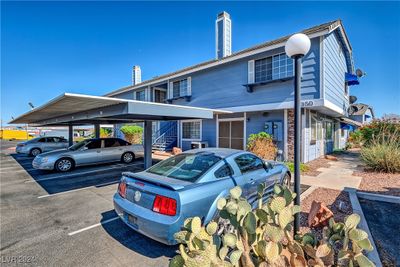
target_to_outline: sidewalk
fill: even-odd
[[[343,190],[345,187],[358,189],[362,180],[362,177],[352,175],[357,166],[361,163],[358,157],[354,154],[350,153],[339,156],[337,161],[329,161],[330,168],[319,168],[320,174],[316,176],[301,175],[301,183],[307,185],[326,188],[338,190]]]

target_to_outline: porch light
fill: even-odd
[[[294,126],[295,130],[294,143],[294,191],[296,194],[295,205],[300,205],[300,196],[301,192],[300,183],[300,172],[301,138],[301,78],[302,62],[301,60],[304,55],[307,54],[310,49],[311,42],[307,35],[300,33],[291,36],[287,41],[285,45],[285,51],[288,57],[293,58],[295,67],[294,78]],[[294,217],[294,235],[296,235],[300,229],[300,214],[296,213]]]

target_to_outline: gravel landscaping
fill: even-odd
[[[335,221],[343,221],[345,217],[351,214],[353,210],[351,206],[349,196],[347,192],[337,190],[321,188],[317,188],[308,196],[301,202],[302,211],[301,214],[301,232],[307,232],[311,229],[308,226],[308,214],[310,210],[313,200],[317,201],[322,202],[334,213],[334,217]],[[344,203],[342,208],[339,208],[340,202]],[[316,232],[321,234],[320,229]]]
[[[307,167],[307,171],[303,172],[302,175],[314,176],[318,176],[321,172],[317,170],[320,168],[328,168],[331,166],[327,163],[331,161],[323,157],[320,157],[320,158],[313,160],[305,164]]]
[[[387,173],[381,173],[365,169],[361,169],[363,170],[358,170],[353,173],[353,175],[360,176],[362,177],[362,181],[358,190],[361,191],[379,194],[398,196],[400,197],[400,174],[398,173],[393,174]]]

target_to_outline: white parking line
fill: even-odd
[[[84,172],[82,172],[67,174],[56,176],[33,180],[26,181],[25,183],[37,182],[55,179],[65,178],[82,175],[87,174],[94,173],[102,171],[106,171],[108,170],[115,169],[119,168],[124,167],[136,166],[143,165],[143,163],[137,163],[139,164],[121,165],[117,165],[107,168],[97,169]]]
[[[73,236],[74,235],[85,231],[88,230],[92,229],[101,225],[103,225],[116,220],[120,218],[118,217],[113,217],[115,218],[111,218],[102,222],[89,226],[73,232],[67,234],[70,236]]]
[[[39,199],[44,198],[55,196],[62,195],[69,193],[80,191],[82,190],[93,189],[93,188],[105,186],[115,184],[119,182],[119,180],[117,181],[111,182],[99,184],[97,185],[80,188],[66,191],[61,192],[57,193],[44,195],[40,196],[38,196]]]

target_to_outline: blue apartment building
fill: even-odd
[[[104,96],[119,98],[225,110],[231,111],[231,114],[215,115],[213,119],[198,120],[165,121],[153,123],[153,149],[169,150],[175,145],[185,150],[200,142],[211,147],[222,147],[238,149],[245,149],[247,139],[250,134],[264,131],[273,135],[286,160],[291,160],[293,156],[294,104],[293,60],[285,56],[284,45],[290,35],[236,52],[232,52],[231,43],[231,19],[228,13],[222,12],[217,18],[215,27],[216,35],[216,58],[212,60],[179,70],[142,82],[135,78],[132,85],[111,92]],[[302,161],[307,162],[338,149],[345,147],[349,131],[360,124],[348,117],[351,104],[350,87],[358,83],[352,53],[352,48],[341,20],[336,20],[300,31],[308,35],[311,41],[310,52],[303,58],[302,73]],[[138,66],[134,67],[134,74],[139,77]]]

